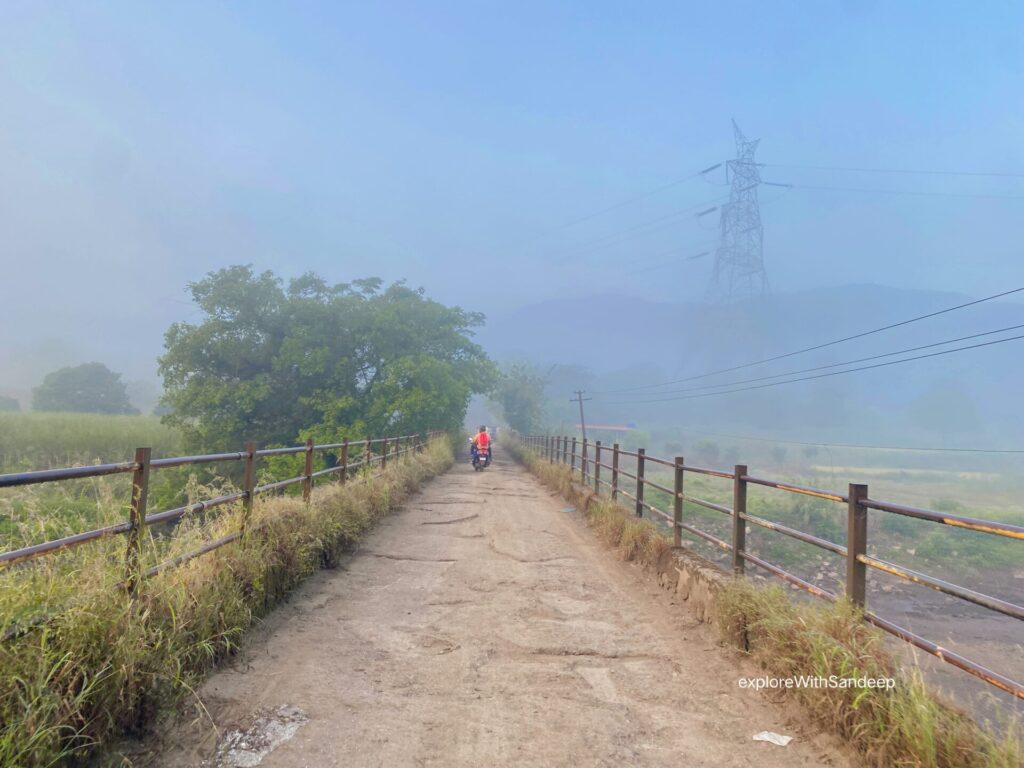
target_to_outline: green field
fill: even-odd
[[[182,452],[183,441],[179,432],[162,424],[157,416],[115,416],[98,414],[18,412],[11,413],[1,412],[0,417],[0,472],[13,472],[54,468],[87,464],[131,460],[135,447],[152,447],[155,456],[171,456]]]
[[[131,460],[136,447],[151,447],[155,456],[172,456],[183,452],[183,442],[179,433],[161,424],[159,418],[147,416],[117,416],[90,414],[30,413],[0,413],[0,472],[6,473]],[[111,476],[19,487],[0,490],[0,552],[68,535],[126,519],[131,492],[130,477],[126,475]],[[188,473],[185,467],[154,473],[149,501],[154,507],[171,506],[193,494],[189,487],[211,479],[205,474]]]

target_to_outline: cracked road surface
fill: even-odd
[[[174,726],[146,745],[149,755],[138,762],[162,766],[260,765],[269,768],[348,766],[756,766],[764,768],[850,764],[833,741],[797,724],[796,716],[759,694],[738,688],[738,678],[756,673],[714,642],[714,633],[691,618],[637,568],[617,561],[594,537],[580,517],[523,470],[500,456],[491,468],[477,474],[464,461],[409,501],[405,510],[385,519],[344,567],[314,577],[246,639],[235,662],[210,677],[198,692],[208,714],[188,725]],[[233,745],[260,740],[252,727],[276,711],[293,712],[288,738],[238,759],[216,748],[233,734]],[[763,729],[796,736],[787,748],[750,740]]]

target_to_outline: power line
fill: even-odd
[[[775,379],[866,362],[922,350],[1019,329],[1024,328],[1024,323],[994,330],[969,335],[947,340],[857,359],[843,362],[824,365],[772,375],[748,379],[694,387],[677,390],[668,390],[650,394],[677,394],[726,387]]]
[[[767,388],[861,371],[885,367],[938,356],[1024,339],[1024,334],[1016,336],[927,354],[903,359],[845,370],[813,375],[784,381],[726,390],[687,395],[676,397],[628,401],[608,401],[608,404],[632,404],[652,403],[702,398],[713,396]]]
[[[1014,449],[965,448],[959,447],[947,448],[941,447],[891,446],[867,444],[816,442],[724,434],[684,428],[684,432],[690,432],[707,436],[729,439],[807,446],[899,451],[928,452],[975,453],[992,454],[1024,454],[1024,450]]]
[[[1005,195],[993,193],[970,193],[916,190],[898,190],[876,189],[821,185],[812,185],[784,182],[761,181],[764,185],[806,190],[850,192],[869,194],[938,197],[1019,200],[1024,200],[1024,195]]]
[[[946,176],[985,177],[1004,178],[1024,178],[1024,173],[950,170],[903,169],[891,168],[865,167],[833,166],[769,163],[757,163],[763,167],[767,167],[791,169],[870,173],[885,174],[923,175]]]
[[[646,229],[653,231],[676,222],[669,221],[699,209],[704,209],[697,213],[696,218],[717,210],[717,205],[728,198],[720,197],[714,199],[698,203],[608,234],[590,241],[579,246],[556,252],[554,255],[563,254],[578,256],[585,255],[595,250],[621,242],[634,232]]]
[[[543,231],[537,236],[539,238],[560,230],[571,227],[598,217],[607,213],[611,212],[656,195],[686,182],[702,176],[724,165],[720,162],[698,172],[674,180],[647,192],[625,199],[606,207],[567,221]]]
[[[684,261],[695,261],[711,254],[711,251],[706,250],[701,252],[687,256],[681,260],[679,259],[667,262],[662,262],[657,264],[651,265],[637,269],[625,270],[630,274],[640,274],[660,269],[667,267],[680,265]],[[676,249],[661,255],[667,255],[667,253],[677,252],[684,249]]]
[[[616,394],[656,388],[717,375],[747,368],[787,358],[836,345],[914,323],[920,321],[1024,291],[1024,286],[982,298],[873,329],[831,341],[748,363],[693,376],[652,384],[606,391],[598,394]]]

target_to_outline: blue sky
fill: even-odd
[[[705,249],[715,238],[715,220],[680,216],[663,228],[615,239],[619,231],[727,193],[716,173],[572,227],[560,224],[728,158],[733,152],[730,117],[761,142],[759,160],[784,164],[1024,172],[1024,7],[1017,3],[832,2],[714,3],[300,3],[58,3],[6,1],[0,9],[0,178],[1,348],[59,335],[85,348],[123,323],[144,329],[156,346],[168,321],[188,315],[183,284],[218,266],[246,261],[288,275],[312,269],[337,282],[367,275],[408,279],[440,299],[478,309],[511,307],[550,297],[615,291],[661,299],[700,298],[712,267],[709,258],[631,275],[628,265],[650,266]],[[861,281],[983,294],[1024,281],[1021,238],[1013,226],[1024,214],[1024,200],[924,197],[764,188],[765,261],[776,292]],[[765,168],[763,178],[814,185],[1024,196],[1024,179],[880,175]]]

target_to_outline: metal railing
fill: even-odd
[[[1024,606],[982,593],[867,555],[868,509],[894,514],[1024,542],[1024,526],[944,513],[869,498],[867,485],[850,483],[846,494],[751,476],[746,465],[736,465],[732,472],[687,465],[681,455],[671,460],[648,455],[644,449],[624,450],[616,442],[610,449],[599,441],[578,445],[576,437],[548,435],[520,437],[524,447],[551,463],[567,464],[584,485],[591,486],[599,497],[604,490],[614,503],[624,496],[632,501],[636,516],[643,517],[645,510],[672,526],[674,546],[681,547],[684,531],[730,553],[733,573],[742,577],[748,562],[819,598],[835,601],[838,596],[746,551],[747,524],[763,528],[843,557],[846,563],[845,594],[862,610],[865,621],[1019,699],[1024,699],[1024,685],[893,623],[866,609],[867,568],[872,568],[1003,615],[1024,621]],[[845,546],[747,512],[747,490],[751,484],[847,505],[847,540]],[[729,507],[692,496],[685,491],[686,472],[732,480],[733,504]],[[684,501],[722,514],[731,520],[731,541],[726,541],[683,520]],[[645,488],[652,487],[669,495],[674,505],[671,511],[663,510],[645,501]],[[645,476],[649,463],[672,470],[672,489]],[[622,468],[622,456],[634,461],[634,474]],[[610,481],[602,478],[602,469],[610,471]],[[607,452],[611,452],[611,464],[602,460]],[[628,490],[623,487],[622,478],[629,479]]]
[[[301,484],[303,501],[309,503],[316,479],[335,475],[341,484],[346,482],[351,471],[379,466],[381,471],[370,477],[377,477],[385,470],[389,461],[395,461],[412,452],[422,451],[425,445],[446,433],[434,431],[425,436],[415,435],[384,437],[317,445],[311,438],[304,445],[260,450],[251,442],[242,451],[225,453],[152,459],[150,447],[137,448],[133,461],[68,468],[5,474],[0,474],[0,489],[119,474],[132,474],[132,491],[129,515],[127,521],[0,553],[0,568],[13,566],[102,539],[123,534],[127,536],[124,585],[132,593],[140,581],[245,537],[256,497]],[[237,501],[242,501],[243,507],[239,530],[146,570],[141,570],[141,531],[150,526],[170,522]],[[244,478],[241,491],[150,514],[147,507],[151,470],[215,462],[244,462]],[[257,460],[267,456],[304,455],[304,468],[301,475],[257,486],[255,482]],[[313,470],[316,452],[338,452],[335,465],[318,471]],[[350,454],[357,450],[357,460],[350,462]]]

